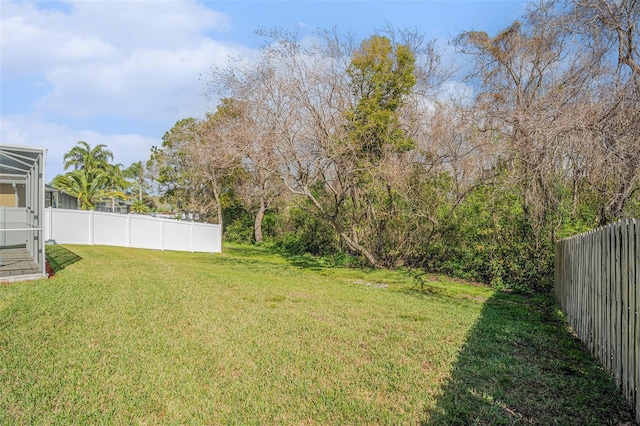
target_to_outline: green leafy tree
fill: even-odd
[[[397,156],[413,149],[416,144],[400,126],[400,111],[416,82],[415,71],[415,56],[408,45],[394,44],[387,37],[376,35],[363,41],[353,55],[346,74],[350,77],[350,88],[356,103],[345,112],[346,124],[345,140],[347,148],[340,161],[347,165],[347,170],[351,170],[349,178],[347,201],[344,206],[346,221],[358,224],[353,233],[353,240],[367,247],[367,256],[371,263],[377,266],[393,264],[395,256],[390,254],[401,242],[397,238],[400,234],[394,231],[392,237],[389,231],[403,224],[395,222],[398,193],[391,181],[398,182],[395,164]]]
[[[351,87],[356,103],[355,107],[345,112],[348,124],[348,141],[355,145],[356,153],[360,156],[369,159],[379,159],[387,149],[397,152],[407,151],[415,145],[400,127],[398,112],[405,98],[416,83],[415,72],[415,57],[408,46],[399,44],[394,46],[387,37],[376,35],[362,42],[359,49],[355,51],[347,72],[351,80]]]
[[[158,186],[159,191],[162,195],[160,200],[180,212],[196,211],[202,214],[203,206],[198,201],[204,199],[197,196],[201,189],[196,181],[191,169],[185,148],[196,136],[197,119],[187,118],[178,121],[172,128],[163,135],[161,147],[152,147],[151,158],[149,162],[150,172]]]
[[[198,213],[202,219],[216,219],[223,225],[223,213],[225,208],[235,202],[233,188],[237,172],[240,166],[239,152],[233,149],[232,141],[236,138],[237,130],[234,121],[226,119],[233,113],[224,102],[215,114],[208,114],[204,120],[189,118],[177,122],[171,130],[164,135],[162,148],[154,148],[152,157],[156,174],[156,179],[160,186],[165,200],[182,212],[187,213]]]
[[[262,62],[251,71],[236,65],[215,74],[216,84],[223,86],[219,93],[257,109],[252,118],[262,128],[256,135],[270,135],[278,165],[265,167],[279,175],[298,206],[309,206],[308,211],[335,233],[349,250],[367,259],[369,264],[379,267],[389,264],[385,258],[390,252],[381,241],[379,230],[385,228],[385,216],[392,215],[393,205],[387,171],[395,168],[394,157],[412,149],[412,140],[402,129],[400,115],[407,97],[415,83],[415,58],[409,44],[396,43],[383,36],[372,36],[354,50],[349,43],[341,43],[329,34],[322,42],[308,47],[302,45],[289,35],[276,31],[264,34],[275,41],[263,52]]]

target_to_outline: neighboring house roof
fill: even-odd
[[[72,195],[65,191],[60,189],[58,189],[48,184],[45,184],[45,192],[57,192],[66,194],[70,196],[72,196]]]

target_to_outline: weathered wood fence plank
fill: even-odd
[[[555,261],[555,294],[562,311],[578,336],[611,375],[629,403],[636,410],[636,420],[640,422],[640,333],[640,219],[621,221],[584,234],[556,242]]]

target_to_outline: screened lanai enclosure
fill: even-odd
[[[32,279],[46,276],[43,227],[44,219],[44,182],[45,150],[31,147],[0,145],[0,282]]]

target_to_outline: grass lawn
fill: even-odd
[[[310,257],[285,258],[262,248],[226,245],[220,255],[167,252],[96,246],[64,246],[76,256],[65,256],[54,279],[0,285],[0,424],[392,424],[621,424],[633,419],[614,385],[567,331],[557,309],[548,300],[497,293],[490,289],[433,277],[421,288],[407,275],[397,272],[332,268]]]

